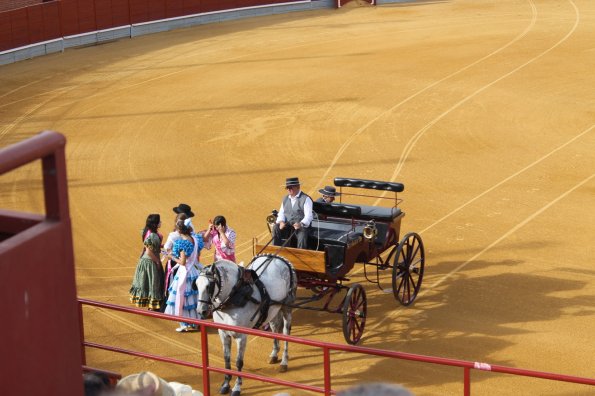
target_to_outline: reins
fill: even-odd
[[[295,234],[296,230],[297,229],[293,229],[289,236],[282,245],[280,245],[276,252],[275,252],[272,254],[277,255],[282,249],[286,247],[286,246]],[[270,245],[273,240],[273,238],[271,238],[263,247],[257,254],[258,255],[259,255]]]
[[[297,229],[293,229],[289,236],[285,241],[274,253],[270,254],[269,253],[269,258],[262,264],[265,265],[265,266],[262,272],[264,272],[268,266],[271,261],[273,257],[281,257],[277,254],[284,248],[285,248],[294,235]],[[256,253],[258,257],[274,239],[272,237],[267,244],[261,249],[259,253]],[[259,270],[262,266],[262,265],[258,268]]]

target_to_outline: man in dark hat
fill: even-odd
[[[273,244],[278,246],[282,244],[282,238],[289,238],[292,228],[297,241],[297,248],[306,249],[310,224],[313,217],[313,202],[311,198],[300,189],[300,182],[298,177],[292,177],[286,179],[285,187],[288,193],[283,199],[281,206],[279,210],[277,219],[272,231],[273,237]]]
[[[317,199],[317,202],[326,203],[330,203],[334,202],[336,196],[338,196],[342,194],[336,192],[336,188],[332,186],[325,186],[324,190],[323,188],[318,191],[322,194],[322,197]]]
[[[194,217],[194,213],[192,211],[190,206],[186,204],[182,203],[181,202],[178,206],[173,208],[173,211],[177,214],[185,214],[188,220],[189,220],[187,225],[188,225],[194,229],[194,227],[190,218]],[[176,219],[177,221],[177,216]]]
[[[182,203],[181,202],[178,206],[173,208],[173,211],[178,214],[183,213],[185,214],[190,218],[194,216],[194,214],[192,211],[190,206],[186,204]]]

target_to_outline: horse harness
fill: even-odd
[[[238,279],[227,298],[212,311],[221,310],[230,306],[241,307],[245,306],[248,301],[258,305],[258,308],[251,318],[252,321],[259,312],[261,316],[252,328],[256,329],[260,328],[268,316],[268,312],[271,305],[278,302],[272,302],[270,297],[264,285],[259,278],[256,271],[238,266]],[[207,301],[199,299],[198,301],[211,305],[213,300],[215,300],[221,291],[221,277],[215,263],[203,272],[209,281],[208,292],[211,297],[211,301]],[[261,302],[252,297],[253,291],[252,285],[256,285],[261,297]],[[215,286],[217,286],[217,294],[213,296]]]

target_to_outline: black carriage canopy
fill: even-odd
[[[347,218],[353,218],[361,220],[372,220],[390,222],[396,218],[402,213],[400,208],[396,207],[387,208],[378,206],[358,205],[334,203],[329,203],[313,202],[313,211],[318,214],[334,217]]]
[[[401,183],[390,182],[370,180],[363,179],[347,178],[336,177],[334,180],[334,185],[338,187],[343,187],[358,188],[378,190],[398,192],[404,191],[404,185]]]
[[[320,214],[337,217],[356,218],[360,218],[362,213],[362,208],[358,205],[353,205],[337,203],[328,203],[318,202],[314,201],[313,204],[313,210],[318,214]]]
[[[390,208],[378,206],[336,203],[324,203],[314,202],[313,208],[315,213],[334,217],[353,218],[363,220],[371,220],[388,222],[392,221],[402,214],[401,209],[395,206]],[[342,178],[336,177],[334,181],[335,186],[342,187],[371,189],[376,190],[399,192],[404,191],[404,185],[400,183],[378,181],[361,179],[347,178]]]

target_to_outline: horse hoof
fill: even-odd
[[[219,392],[221,393],[219,394],[225,394],[229,393],[230,389],[229,385],[226,385],[221,387]]]
[[[279,368],[279,372],[283,373],[288,371],[288,366],[286,365],[280,365]]]
[[[231,396],[240,396],[241,392],[242,391],[233,391],[231,394]]]
[[[274,356],[275,357],[270,357],[269,364],[275,364],[279,362],[278,357]]]

